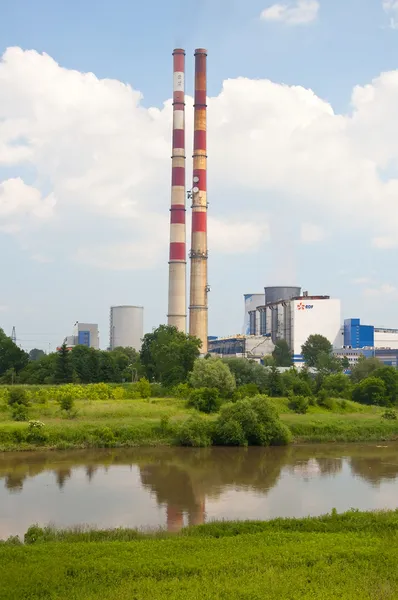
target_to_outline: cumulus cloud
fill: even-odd
[[[316,20],[319,12],[320,5],[318,0],[297,0],[288,4],[283,4],[277,3],[263,10],[260,16],[261,19],[265,21],[286,23],[288,25],[301,25],[308,24]]]
[[[120,270],[150,268],[167,262],[168,226],[170,195],[170,158],[172,107],[169,99],[159,108],[144,108],[140,92],[125,84],[62,68],[48,55],[11,47],[5,53],[0,64],[0,167],[11,167],[21,176],[0,181],[0,230],[8,233],[24,231],[23,243],[33,261],[44,262],[55,245],[74,260],[94,266]],[[398,70],[382,74],[367,85],[354,87],[349,115],[336,114],[330,104],[308,89],[261,80],[242,78],[225,80],[218,96],[209,98],[209,250],[221,253],[254,253],[272,236],[272,241],[282,238],[287,222],[302,223],[301,240],[307,242],[321,241],[325,230],[331,233],[347,226],[365,230],[376,248],[387,247],[387,240],[394,240],[398,222],[398,180],[395,176],[398,165]],[[192,99],[187,97],[187,147],[192,139]],[[270,229],[269,222],[280,223],[281,232]],[[188,182],[191,164],[187,162]]]
[[[390,27],[393,29],[398,29],[398,0],[383,0],[382,5],[384,10],[389,18]]]
[[[392,284],[386,283],[377,287],[367,288],[364,291],[364,295],[369,297],[376,298],[382,296],[384,297],[388,296],[392,298],[398,297],[398,288]]]
[[[326,236],[326,234],[323,228],[315,224],[309,223],[303,223],[301,226],[301,241],[304,243],[314,243],[323,241]]]

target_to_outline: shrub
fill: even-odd
[[[397,414],[395,410],[391,409],[388,409],[383,413],[382,418],[388,420],[397,420]]]
[[[8,392],[8,402],[9,406],[17,405],[21,405],[28,406],[29,404],[29,397],[26,390],[20,387],[11,387]]]
[[[388,405],[390,402],[384,381],[382,379],[375,377],[368,377],[355,386],[352,395],[353,400],[363,404],[372,405]]]
[[[19,422],[27,421],[28,419],[28,408],[26,405],[22,404],[13,404],[11,407],[11,414],[12,420]]]
[[[308,410],[309,406],[309,401],[307,397],[303,396],[299,395],[301,396],[292,396],[289,403],[289,408],[298,414],[306,414]]]
[[[151,396],[151,386],[149,382],[146,378],[143,378],[138,381],[137,385],[137,389],[139,393],[141,398],[145,399],[149,399]]]
[[[318,405],[327,409],[328,410],[333,411],[337,409],[337,404],[335,399],[328,397],[327,393],[323,394],[323,390],[321,390],[318,395]]]
[[[117,400],[121,400],[126,398],[126,392],[124,388],[120,386],[119,387],[115,387],[112,391],[112,395],[113,399]]]
[[[172,396],[179,399],[185,399],[189,398],[191,390],[191,389],[187,383],[181,383],[172,388]]]
[[[236,393],[239,398],[242,398],[253,397],[259,394],[259,390],[258,386],[254,383],[248,383],[243,385],[242,385],[237,388]]]
[[[322,389],[324,389],[330,397],[350,398],[350,389],[351,385],[348,376],[341,373],[337,373],[325,376],[322,383]]]
[[[197,359],[194,364],[194,366],[189,378],[190,385],[194,388],[216,388],[222,397],[230,397],[236,388],[235,378],[228,367],[221,359],[215,358],[210,358],[208,359]]]
[[[220,395],[218,390],[214,388],[200,388],[191,391],[188,402],[188,406],[195,408],[201,412],[208,413],[208,414],[216,412],[220,409],[221,403]]]
[[[74,401],[73,397],[71,393],[64,393],[59,399],[59,403],[62,411],[66,413],[71,414],[74,406]]]
[[[166,396],[167,396],[168,392],[167,390],[162,384],[158,383],[150,383],[150,389],[151,391],[150,396],[154,398],[160,398]],[[136,385],[138,386],[139,382]]]
[[[177,441],[181,446],[196,447],[207,447],[212,445],[212,437],[211,424],[203,418],[198,416],[193,416],[187,420],[179,427],[177,435]]]
[[[267,398],[259,395],[250,400],[240,400],[234,404],[230,403],[222,408],[221,413],[216,424],[216,442],[221,445],[259,445],[264,446],[289,443],[291,437],[288,428],[282,424],[274,407]]]
[[[99,442],[100,446],[105,447],[111,447],[115,445],[115,436],[112,430],[108,427],[104,427],[95,430],[94,434],[96,438],[97,442]]]
[[[47,435],[44,430],[45,424],[39,421],[30,421],[28,430],[27,441],[31,443],[44,443],[47,439]]]

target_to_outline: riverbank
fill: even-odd
[[[185,530],[173,535],[162,532],[146,535],[133,530],[87,531],[60,531],[49,529],[30,528],[26,537],[27,545],[0,544],[0,598],[17,600],[48,598],[83,600],[145,599],[150,597],[154,600],[173,599],[257,599],[300,600],[312,598],[353,600],[358,599],[392,599],[398,596],[398,573],[396,566],[398,555],[398,511],[382,513],[364,513],[354,512],[317,518],[276,520],[267,522],[215,522]]]
[[[122,447],[176,445],[176,434],[183,421],[198,413],[193,409],[188,409],[184,400],[168,398],[155,398],[148,400],[80,400],[75,403],[76,415],[72,418],[64,418],[57,402],[49,401],[44,404],[33,404],[29,409],[29,418],[44,423],[43,429],[31,431],[26,422],[15,422],[11,420],[8,408],[4,404],[0,409],[0,451],[47,449]],[[291,430],[294,443],[391,441],[398,440],[398,421],[382,419],[384,409],[373,407],[366,407],[350,402],[345,403],[344,408],[338,402],[332,411],[318,406],[310,407],[307,414],[302,415],[289,411],[287,399],[273,399],[282,420]],[[201,416],[210,422],[214,418]]]

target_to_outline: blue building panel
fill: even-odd
[[[374,347],[374,326],[364,325],[360,325],[360,319],[355,319],[348,319],[344,321],[344,346],[355,348],[361,348],[369,346]]]
[[[89,347],[90,347],[90,331],[79,331],[78,334],[78,343],[79,345],[83,345]]]

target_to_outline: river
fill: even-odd
[[[396,508],[398,496],[398,444],[318,445],[296,446],[284,448],[213,448],[209,449],[153,448],[0,453],[0,540],[12,535],[22,535],[31,524],[52,524],[58,527],[85,525],[102,528],[127,527],[148,529],[161,527],[176,532],[185,524],[197,524],[216,519],[269,519],[277,517],[298,517],[323,514],[335,508],[340,512],[353,508],[364,510]]]

